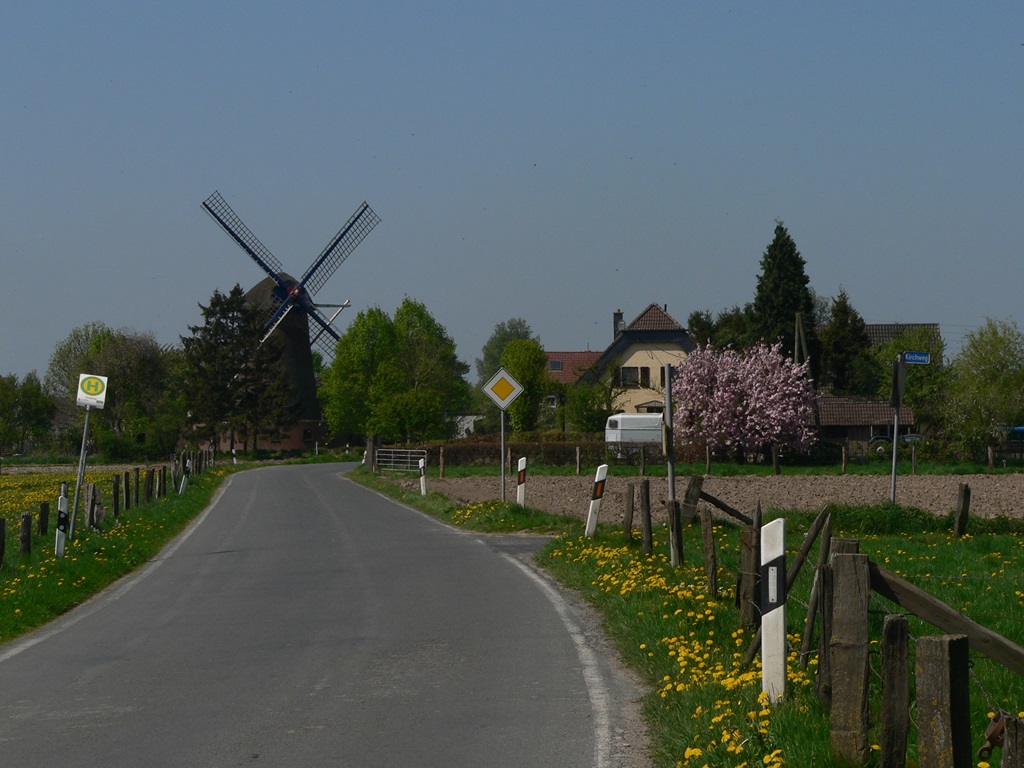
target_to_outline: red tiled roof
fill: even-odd
[[[661,330],[676,331],[683,330],[682,326],[668,314],[666,310],[658,304],[652,303],[635,319],[626,327],[624,331],[656,331]]]
[[[591,367],[601,356],[602,352],[585,351],[581,352],[547,352],[548,364],[548,372],[552,379],[559,382],[569,384],[574,383],[584,371]]]

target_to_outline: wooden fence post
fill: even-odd
[[[6,518],[1,516],[0,517],[0,565],[2,565],[5,553],[6,539]]]
[[[697,505],[702,492],[703,481],[703,477],[695,475],[690,477],[684,496],[683,505],[683,523],[689,525],[693,520],[697,512]]]
[[[641,481],[640,490],[642,543],[642,554],[649,555],[653,553],[653,536],[651,515],[650,494],[650,480],[646,478]]]
[[[697,512],[697,504],[700,498],[703,482],[703,477],[695,475],[689,478],[683,501],[681,511],[678,501],[668,506],[670,532],[671,560],[674,566],[680,566],[683,562],[683,544],[682,539],[684,522],[687,526],[692,522]]]
[[[820,625],[818,659],[818,666],[815,681],[815,691],[819,702],[824,709],[830,709],[832,704],[832,687],[830,642],[832,630],[833,608],[833,592],[834,582],[832,566],[830,562],[825,562],[819,566],[818,573],[819,586],[818,601],[818,612]]]
[[[821,566],[818,574],[820,582],[818,609],[820,620],[819,649],[819,661],[815,685],[816,695],[823,708],[830,709],[832,704],[832,688],[831,639],[833,630],[834,574],[831,563],[832,559],[838,554],[855,554],[859,552],[859,540],[844,538],[830,538],[830,560]]]
[[[880,752],[879,768],[903,768],[906,764],[906,753],[909,729],[910,686],[909,681],[909,627],[907,617],[901,614],[891,614],[884,617],[881,649],[882,689]]]
[[[869,635],[867,610],[871,592],[867,555],[835,555],[831,562],[834,575],[833,605],[843,607],[838,611],[833,611],[830,646],[832,683],[832,706],[830,716],[830,733],[832,746],[838,755],[857,765],[865,765],[869,756],[868,715]],[[931,765],[923,760],[922,765]]]
[[[131,509],[131,485],[130,474],[128,470],[123,471],[123,505],[125,510]]]
[[[140,483],[140,467],[135,467],[133,471],[134,476],[133,489],[133,493],[134,497],[133,502],[133,506],[138,507],[140,500],[140,491],[139,487]]]
[[[119,516],[120,510],[120,498],[121,494],[120,485],[120,474],[115,473],[112,478],[112,512],[116,520]]]
[[[94,523],[94,483],[86,483],[84,487],[83,496],[83,524],[88,527],[93,527]]]
[[[41,536],[45,536],[48,531],[49,510],[50,506],[48,501],[41,501],[39,507],[38,534]]]
[[[439,449],[439,479],[445,479],[445,448],[442,444]]]
[[[760,533],[751,526],[742,529],[740,533],[740,557],[739,572],[737,577],[736,606],[740,612],[743,625],[747,627],[755,627],[759,625],[760,613],[755,596],[757,592],[757,578],[759,571],[759,567],[754,565],[754,553]]]
[[[957,538],[961,537],[966,534],[969,516],[969,512],[971,496],[971,491],[970,486],[966,483],[960,482],[958,489],[958,495],[954,526],[954,533]]]
[[[915,671],[917,695],[918,749],[919,764],[931,768],[969,768],[974,764],[970,736],[969,687],[969,645],[966,635],[937,635],[917,638]]]
[[[1024,721],[1016,717],[1010,717],[1006,721],[1000,768],[1024,768]]]
[[[829,514],[825,519],[820,538],[818,561],[808,602],[808,610],[803,632],[799,660],[801,668],[806,669],[810,651],[817,611],[819,606],[820,578],[820,570],[822,565],[828,563],[831,549],[831,515]]]
[[[633,536],[632,529],[633,525],[634,509],[635,483],[630,482],[626,484],[626,492],[623,527],[625,540],[627,544],[632,542]]]
[[[718,600],[717,569],[717,560],[714,539],[712,512],[707,506],[700,508],[700,515],[704,562],[704,568],[708,586],[707,590],[708,596],[712,599]]]
[[[20,537],[21,551],[21,555],[31,555],[32,526],[32,515],[28,512],[24,512],[21,517]]]

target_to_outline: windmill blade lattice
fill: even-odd
[[[282,264],[259,240],[247,227],[216,190],[205,202],[201,205],[253,260],[270,276],[282,286],[280,274],[283,270]]]
[[[370,233],[380,220],[365,201],[324,249],[300,280],[300,284],[314,296],[365,237]]]

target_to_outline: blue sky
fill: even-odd
[[[1024,8],[1020,2],[703,3],[233,2],[39,2],[0,4],[0,259],[5,298],[0,307],[0,374],[44,373],[53,347],[75,327],[91,321],[153,333],[161,343],[177,342],[215,289],[250,288],[263,275],[199,207],[217,189],[289,272],[300,275],[364,198],[383,220],[316,297],[326,303],[353,302],[337,322],[343,330],[359,310],[377,306],[392,313],[407,295],[422,302],[453,337],[460,357],[471,366],[498,322],[522,316],[549,350],[604,349],[611,341],[612,313],[620,308],[629,321],[654,301],[683,323],[693,309],[717,311],[751,301],[762,255],[781,219],[804,256],[813,289],[831,297],[842,287],[868,322],[939,322],[950,352],[987,317],[1020,321],[1024,218]]]

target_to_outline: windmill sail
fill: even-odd
[[[259,240],[246,226],[216,190],[207,200],[203,202],[202,206],[211,216],[260,267],[283,288],[283,284],[280,274],[283,270],[282,264]]]
[[[298,282],[312,294],[316,294],[350,254],[381,220],[373,211],[365,201],[357,210],[320,254]]]

